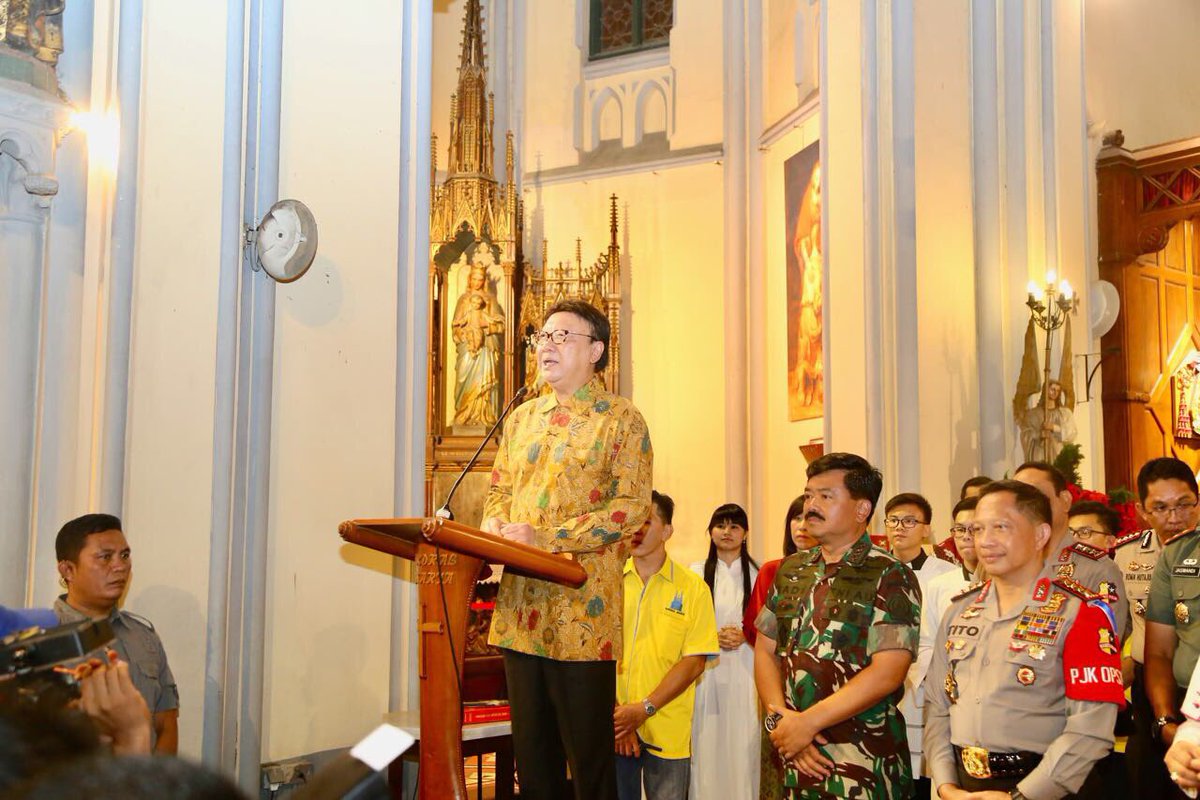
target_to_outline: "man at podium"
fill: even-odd
[[[653,454],[645,421],[629,400],[608,392],[599,376],[608,362],[610,326],[606,315],[582,300],[566,300],[549,308],[541,331],[531,336],[542,381],[553,390],[519,406],[505,423],[483,512],[483,530],[552,552],[572,555],[589,575],[579,590],[507,573],[502,578],[488,642],[502,649],[511,710],[514,754],[523,798],[567,798],[566,766],[569,761],[575,798],[615,798],[614,732],[615,668],[622,644],[622,567],[628,555],[628,541],[649,515]]]

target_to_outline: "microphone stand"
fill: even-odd
[[[528,393],[527,387],[521,386],[514,394],[496,421],[480,443],[478,447],[450,489],[442,506],[436,511],[434,516],[441,519],[453,521],[454,517],[450,509],[450,502],[462,481],[478,460],[485,446],[492,438],[517,402]]]

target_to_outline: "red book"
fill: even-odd
[[[474,724],[490,722],[507,721],[511,719],[510,705],[505,701],[481,701],[463,704],[463,724]]]

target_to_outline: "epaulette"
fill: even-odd
[[[1123,536],[1118,538],[1114,544],[1114,548],[1120,547],[1138,540],[1142,539],[1147,532],[1152,533],[1154,529],[1148,529],[1141,531],[1135,531],[1128,533]]]
[[[1105,558],[1108,554],[1106,550],[1094,547],[1081,542],[1076,542],[1065,549],[1095,561]]]
[[[122,609],[120,613],[124,617],[141,624],[148,628],[151,632],[155,631],[154,625],[147,619],[135,613]]]
[[[956,601],[969,595],[979,590],[987,585],[990,581],[980,581],[974,583],[952,596],[951,601]]]
[[[1163,544],[1165,546],[1192,534],[1197,530],[1195,528],[1183,531],[1168,539]]]
[[[1073,578],[1065,577],[1059,577],[1051,581],[1054,585],[1087,602],[1095,600],[1106,600],[1104,596],[1093,591]]]

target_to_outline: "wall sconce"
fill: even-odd
[[[119,160],[120,134],[119,118],[114,110],[110,109],[103,112],[73,111],[70,117],[70,127],[67,133],[74,130],[82,131],[86,138],[89,163],[111,174],[115,174]]]

